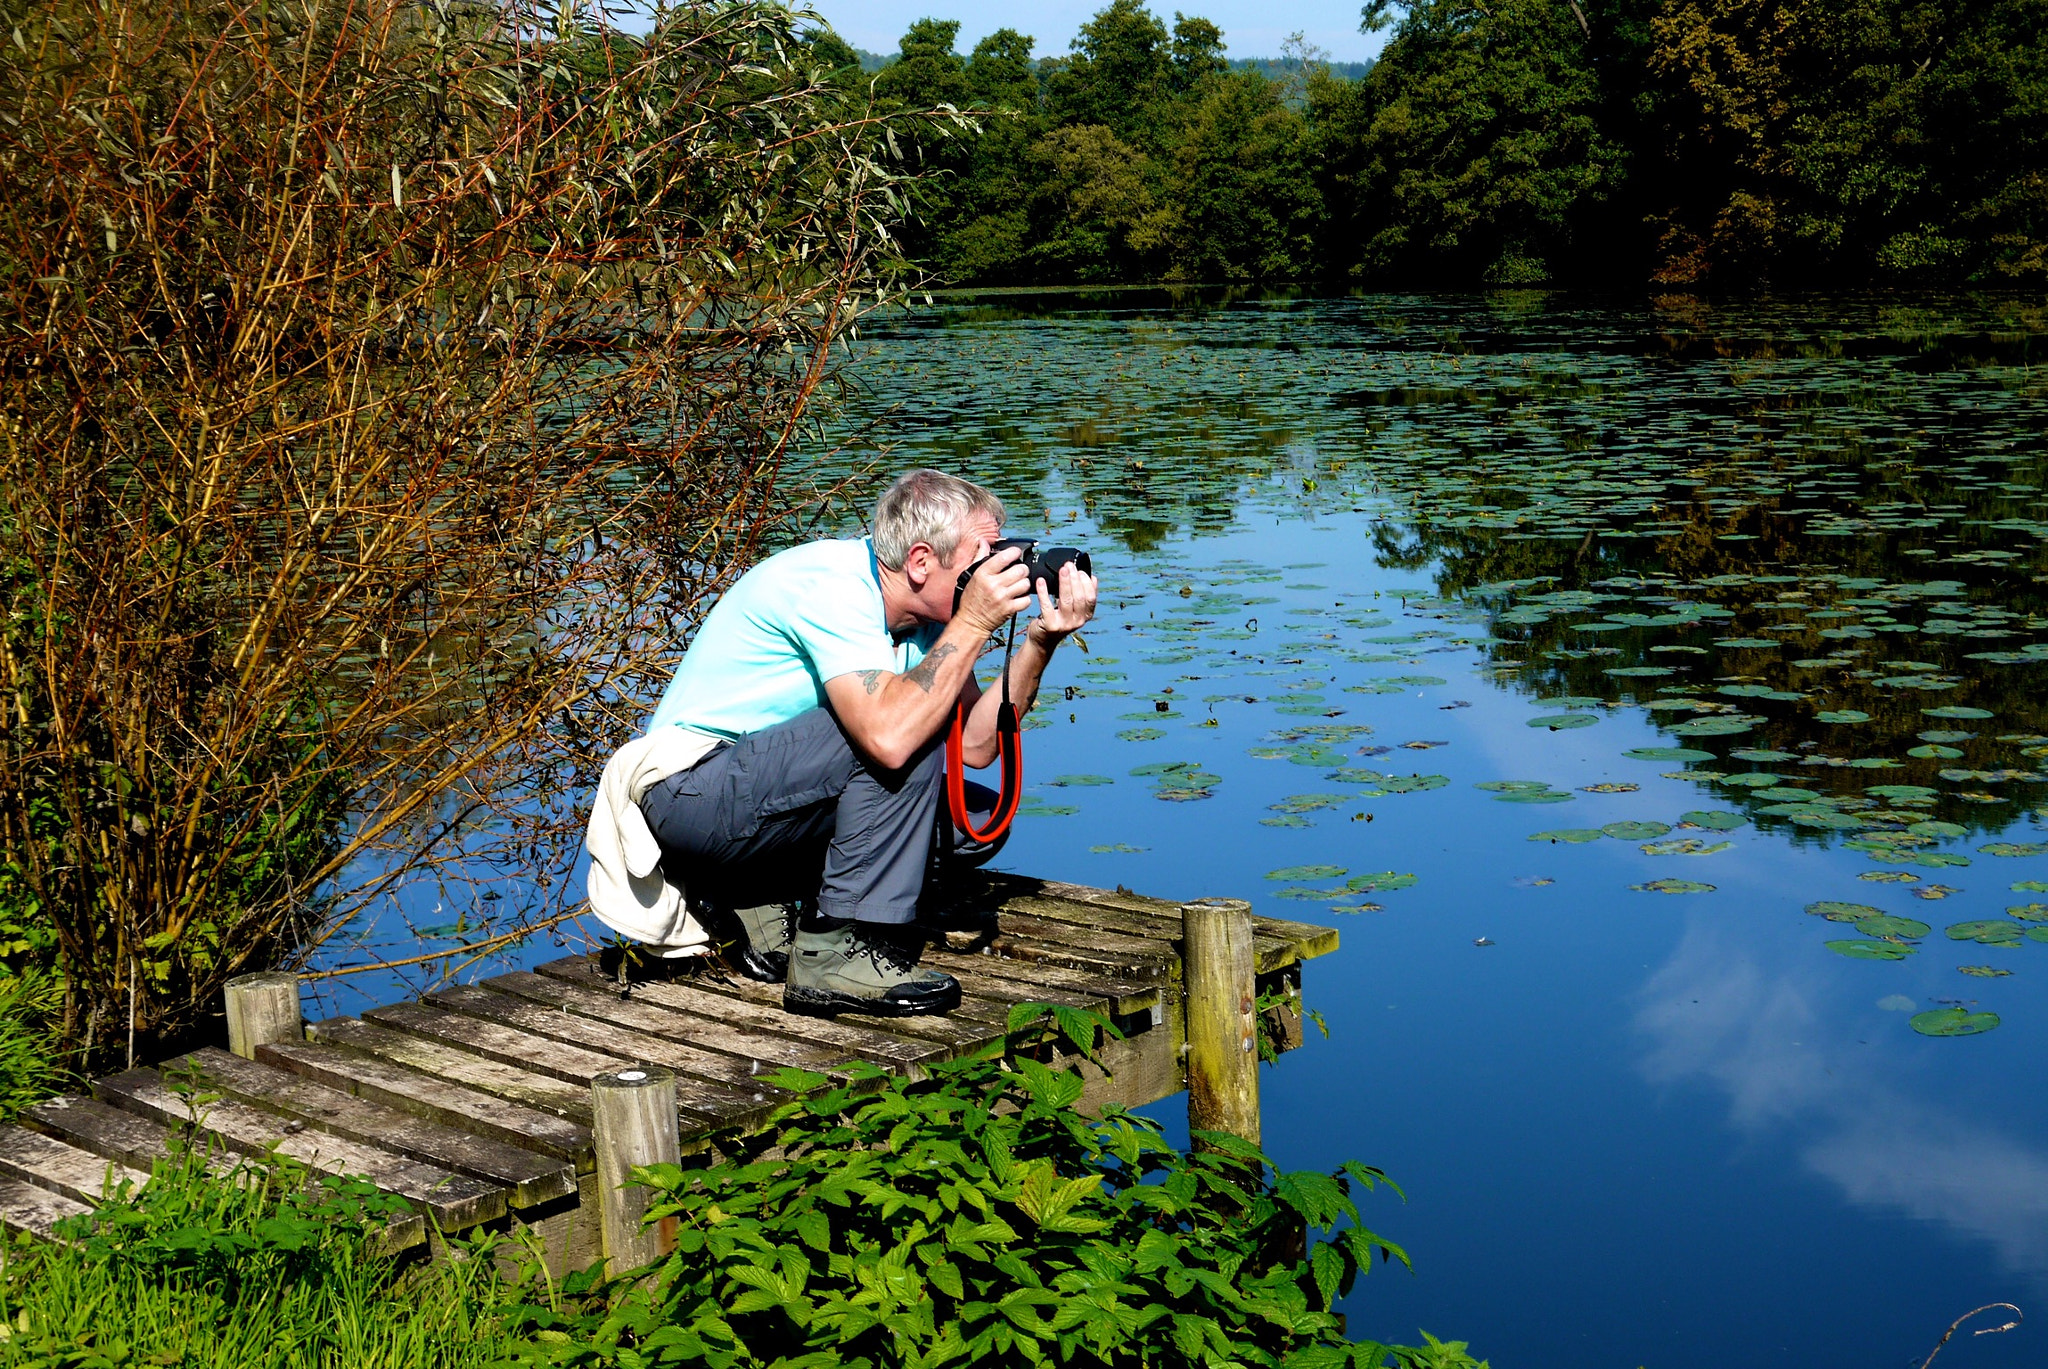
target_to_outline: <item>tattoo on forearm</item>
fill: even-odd
[[[956,653],[957,648],[950,644],[942,644],[937,646],[915,667],[905,674],[905,678],[917,684],[924,692],[929,693],[935,683],[939,666],[950,656]]]
[[[876,669],[862,671],[857,673],[868,695],[873,695],[878,691],[891,672]]]

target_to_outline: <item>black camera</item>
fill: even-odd
[[[989,558],[1008,548],[1018,548],[1022,554],[1021,563],[1035,592],[1037,581],[1044,579],[1053,605],[1059,605],[1060,570],[1070,563],[1082,574],[1092,574],[1092,560],[1087,552],[1071,547],[1041,547],[1034,538],[1001,538],[989,544],[989,555],[971,564],[958,578],[954,603],[956,611],[969,580]]]

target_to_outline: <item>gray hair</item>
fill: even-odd
[[[911,548],[921,542],[930,545],[943,561],[950,561],[959,544],[962,523],[973,513],[988,513],[1001,527],[1007,515],[999,498],[981,486],[934,469],[918,469],[900,476],[881,496],[874,511],[870,530],[878,562],[893,570],[901,570]]]

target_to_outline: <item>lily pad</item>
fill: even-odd
[[[1679,838],[1643,844],[1640,849],[1647,855],[1691,855],[1696,856],[1714,854],[1731,848],[1733,843],[1725,842],[1710,844],[1691,838]]]
[[[1680,815],[1680,824],[1715,831],[1731,831],[1746,825],[1748,820],[1744,815],[1724,810],[1691,810]]]
[[[1311,793],[1289,796],[1278,803],[1269,805],[1271,811],[1287,814],[1297,814],[1325,809],[1353,801],[1356,796],[1351,795],[1320,793]]]
[[[2024,857],[2048,854],[2048,842],[2019,843],[2009,842],[1990,843],[1977,849],[1984,854],[2002,857]]]
[[[1755,789],[1765,789],[1779,786],[1782,782],[1782,777],[1762,772],[1751,772],[1747,773],[1723,775],[1719,783],[1731,786]]]
[[[1911,748],[1906,753],[1909,757],[1917,759],[1959,759],[1966,753],[1953,747],[1933,744],[1925,744]]]
[[[1074,774],[1059,776],[1045,782],[1051,787],[1089,787],[1114,784],[1112,777],[1090,774]]]
[[[1663,762],[1687,762],[1711,760],[1715,758],[1713,753],[1692,748],[1672,747],[1646,747],[1626,750],[1623,754],[1631,758]]]
[[[1919,1013],[1909,1019],[1909,1025],[1920,1034],[1933,1037],[1956,1037],[1980,1034],[1999,1026],[2000,1018],[1992,1012],[1970,1012],[1958,1006]]]
[[[2010,885],[2010,889],[2015,892],[2025,892],[2048,893],[2048,881],[2033,880],[2015,882]]]
[[[1601,828],[1574,828],[1572,829],[1555,829],[1532,834],[1527,840],[1560,843],[1582,844],[1600,840],[1605,834]]]
[[[1665,878],[1629,886],[1632,890],[1654,892],[1666,894],[1685,894],[1713,892],[1717,886],[1690,880]]]
[[[1774,750],[1747,748],[1737,748],[1729,753],[1731,758],[1755,763],[1772,764],[1794,761],[1801,759],[1798,753]]]
[[[1973,732],[1942,729],[1930,729],[1916,733],[1919,739],[1926,742],[1947,745],[1952,745],[1973,739],[1977,734]]]
[[[1871,937],[1896,937],[1914,939],[1926,936],[1931,929],[1929,924],[1913,919],[1890,914],[1880,914],[1858,920],[1854,924],[1858,930]]]
[[[1806,905],[1804,910],[1807,914],[1819,916],[1833,922],[1855,923],[1867,918],[1886,916],[1880,908],[1858,903],[1829,900],[1823,900]]]
[[[2024,922],[2048,922],[2048,903],[2035,902],[2029,904],[2009,906],[2006,910],[2007,915]]]
[[[1339,878],[1347,873],[1345,868],[1331,865],[1299,865],[1268,871],[1263,878],[1290,882]]]
[[[1611,782],[1604,782],[1580,787],[1581,792],[1600,794],[1629,793],[1640,791],[1640,785],[1631,783]]]
[[[1119,730],[1116,734],[1117,739],[1134,742],[1158,740],[1167,735],[1162,729],[1147,727]]]
[[[1672,830],[1669,824],[1654,821],[1628,820],[1607,824],[1600,829],[1605,836],[1622,840],[1641,841],[1662,837]]]
[[[1944,719],[1967,720],[1986,720],[1996,716],[1993,712],[1978,708],[1965,706],[1943,706],[1920,710],[1924,716]]]
[[[1845,939],[1826,941],[1827,948],[1850,959],[1897,961],[1916,953],[1914,947],[1881,940]]]
[[[1741,717],[1705,717],[1682,723],[1670,729],[1672,735],[1691,737],[1736,735],[1753,729],[1756,724],[1755,720]]]
[[[2000,919],[1966,921],[1949,926],[1945,931],[1949,939],[1974,942],[1986,945],[2008,947],[2018,946],[2025,936],[2026,929],[2020,924]]]
[[[1416,884],[1419,878],[1416,874],[1385,871],[1351,877],[1346,883],[1346,887],[1350,892],[1366,893],[1404,889]]]
[[[1872,715],[1859,710],[1846,709],[1822,711],[1815,715],[1817,721],[1832,724],[1856,724],[1870,721]]]
[[[1550,787],[1549,782],[1522,780],[1497,780],[1476,783],[1474,787],[1483,791],[1502,793],[1525,791],[1547,791]]]
[[[2013,970],[1983,965],[1965,965],[1958,967],[1960,973],[1970,976],[1982,978],[2003,977],[2012,975]]]
[[[1538,716],[1527,720],[1526,726],[1544,728],[1551,731],[1566,730],[1588,727],[1600,720],[1591,713],[1576,712]]]

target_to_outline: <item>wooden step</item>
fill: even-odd
[[[636,1059],[629,1054],[610,1055],[478,1017],[418,1004],[406,1004],[369,1011],[365,1018],[384,1026],[582,1086],[585,1092],[594,1075],[657,1062]],[[767,1098],[680,1074],[676,1080],[679,1111],[703,1123],[742,1122],[763,1114],[774,1106]]]
[[[652,1034],[609,1021],[600,1021],[551,1005],[481,985],[455,987],[430,994],[423,1001],[431,1006],[593,1050],[631,1057],[637,1063],[652,1063],[696,1079],[763,1096],[758,1100],[776,1105],[793,1100],[793,1095],[759,1081],[757,1076],[768,1071],[761,1062],[702,1048],[668,1036]]]
[[[483,981],[482,988],[523,999],[551,1010],[578,1015],[617,1030],[693,1044],[744,1063],[751,1073],[786,1066],[822,1072],[853,1059],[854,1052],[843,1047],[757,1030],[744,1023],[670,1008],[642,997],[619,998],[617,992],[523,971],[500,975]]]
[[[285,1042],[258,1047],[258,1060],[340,1091],[446,1126],[569,1162],[580,1174],[594,1167],[589,1128],[578,1123],[488,1092],[324,1042]],[[495,1062],[477,1061],[491,1070],[505,1070]],[[537,1076],[526,1076],[542,1083],[554,1083]]]
[[[906,1037],[836,1019],[814,1018],[790,1014],[781,1009],[779,989],[774,996],[774,1006],[721,992],[730,983],[711,973],[631,984],[631,1000],[732,1023],[788,1040],[817,1042],[888,1068],[914,1069],[922,1061],[950,1058],[949,1050],[924,1039]],[[593,955],[568,957],[538,966],[537,975],[617,997],[616,981],[602,970]]]
[[[33,1105],[21,1114],[20,1121],[29,1128],[100,1157],[142,1170],[186,1142],[160,1121],[86,1097],[64,1096]],[[373,1241],[377,1249],[393,1254],[425,1242],[425,1222],[418,1214],[408,1213],[389,1217]],[[246,1161],[219,1140],[200,1133],[192,1138],[197,1144],[214,1146],[206,1167],[217,1176],[228,1177],[244,1168]]]
[[[59,1221],[87,1214],[91,1209],[84,1204],[23,1180],[0,1177],[0,1228],[14,1232],[24,1232],[44,1240],[54,1239],[54,1228]]]
[[[587,1140],[587,1125],[591,1117],[591,1101],[588,1088],[409,1033],[398,1031],[353,1017],[337,1017],[309,1025],[308,1032],[314,1041],[363,1057],[417,1072],[431,1079],[444,1079],[537,1111],[550,1113],[580,1125]]]
[[[149,1173],[37,1132],[13,1125],[0,1125],[0,1175],[26,1182],[84,1204],[96,1204],[106,1198],[118,1196],[125,1184],[129,1193],[138,1192],[149,1180]]]
[[[172,1134],[162,1123],[108,1105],[93,1098],[69,1095],[49,1099],[26,1108],[18,1119],[21,1124],[40,1133],[138,1171],[147,1172],[158,1159],[172,1153]],[[215,1156],[210,1164],[217,1174],[233,1170],[239,1162],[232,1154],[222,1153]]]
[[[446,1231],[456,1231],[504,1216],[508,1206],[505,1186],[407,1158],[379,1147],[305,1129],[271,1113],[228,1099],[199,1104],[171,1088],[154,1069],[134,1069],[95,1083],[94,1094],[102,1101],[167,1124],[189,1123],[201,1132],[220,1138],[229,1148],[246,1155],[262,1155],[273,1149],[319,1173],[357,1176],[399,1196]]]
[[[309,1130],[375,1145],[389,1151],[504,1187],[513,1208],[531,1207],[576,1192],[575,1166],[498,1141],[450,1128],[323,1085],[278,1068],[210,1048],[196,1052],[168,1068],[187,1063],[197,1068],[206,1085],[230,1098],[304,1123]]]

